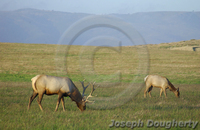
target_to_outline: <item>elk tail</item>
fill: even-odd
[[[144,82],[146,82],[147,79],[149,75],[148,75],[144,78]]]
[[[31,79],[32,83],[32,87],[34,91],[37,91],[36,84],[36,80],[41,76],[39,75],[36,76]]]

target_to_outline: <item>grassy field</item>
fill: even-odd
[[[65,53],[66,46],[58,47],[57,45],[35,44],[5,43],[0,43],[0,98],[1,102],[0,115],[0,129],[89,129],[115,129],[109,127],[113,120],[118,121],[134,121],[143,120],[144,127],[137,127],[134,129],[147,129],[147,121],[150,119],[154,121],[172,121],[174,118],[177,122],[182,121],[200,121],[200,52],[189,49],[195,47],[200,47],[200,40],[191,40],[174,43],[164,43],[156,45],[149,45],[138,47],[121,47],[119,53],[111,48],[103,48],[89,47],[85,48],[81,46],[71,46],[66,56]],[[58,112],[54,112],[58,95],[50,96],[44,96],[42,103],[45,112],[41,112],[35,99],[29,111],[27,111],[28,100],[32,93],[32,89],[30,79],[37,74],[43,74],[59,76],[69,76],[82,93],[81,85],[78,80],[89,79],[96,82],[101,85],[93,94],[98,96],[90,100],[94,100],[99,97],[105,98],[114,96],[124,91],[133,81],[133,86],[136,86],[138,91],[134,93],[134,96],[129,97],[130,91],[126,92],[121,98],[107,103],[97,101],[93,104],[87,104],[87,108],[85,112],[80,112],[75,103],[69,97],[65,98],[66,113],[62,111],[62,106],[60,105]],[[159,89],[152,89],[152,98],[147,97],[146,100],[143,96],[144,86],[143,79],[146,74],[158,74],[167,77],[175,86],[180,88],[180,98],[176,98],[174,94],[167,89],[168,98],[159,98]],[[106,109],[108,104],[120,104],[121,102],[123,105],[110,109]],[[122,103],[126,98],[130,99],[126,103]],[[170,129],[180,129],[180,127],[173,127]],[[193,129],[187,126],[182,129]],[[89,87],[85,94],[89,93],[90,89]],[[198,124],[196,129],[200,129],[200,124]],[[165,127],[158,127],[158,129],[165,129]],[[112,87],[106,87],[110,83]],[[116,84],[112,84],[118,81],[121,81]],[[96,49],[95,53],[91,51]],[[127,127],[122,129],[131,129]],[[150,129],[155,129],[155,127],[151,127]],[[103,81],[108,78],[107,82]],[[89,57],[92,53],[93,57]],[[61,58],[61,61],[56,60]],[[140,57],[141,54],[145,56]]]

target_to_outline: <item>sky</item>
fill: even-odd
[[[188,12],[195,11],[200,11],[200,0],[0,0],[0,11],[11,11],[19,9],[28,8],[38,9],[43,10],[50,10],[66,12],[77,13],[99,14],[111,14],[115,13],[122,14],[130,14],[140,12],[145,12],[166,11],[190,11]]]

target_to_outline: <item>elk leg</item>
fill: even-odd
[[[56,108],[55,110],[56,112],[60,103],[60,101],[63,97],[63,94],[62,93],[58,93],[58,98]]]
[[[160,98],[162,95],[162,87],[160,90]]]
[[[151,97],[151,91],[153,87],[154,86],[151,86],[148,91],[149,97]]]
[[[146,98],[146,94],[147,90],[145,88],[144,93],[144,98]]]
[[[150,98],[151,96],[151,91],[148,92],[149,96]]]
[[[63,96],[61,99],[61,100],[63,108],[63,111],[65,111],[64,98]]]
[[[37,97],[38,93],[34,92],[33,93],[31,97],[30,96],[28,107],[28,111],[30,108],[30,106],[33,100]]]
[[[146,89],[144,91],[144,98],[146,98],[146,94],[148,90],[149,92],[149,88],[152,86],[147,84],[146,85]]]
[[[164,91],[165,98],[167,98],[166,89],[162,90]]]
[[[40,96],[39,97],[37,101],[38,101],[38,104],[42,112],[43,110],[41,103],[43,97],[43,93],[38,95]]]

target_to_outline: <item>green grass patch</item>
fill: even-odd
[[[35,76],[31,75],[25,74],[10,74],[0,73],[0,81],[5,82],[9,82],[7,81],[12,82],[31,82],[31,78]]]
[[[65,98],[65,102],[66,112],[62,112],[62,105],[60,104],[58,111],[54,112],[57,100],[57,95],[48,96],[44,95],[42,102],[42,105],[44,109],[44,112],[41,112],[37,103],[36,98],[32,103],[29,111],[27,111],[28,100],[32,93],[31,83],[27,83],[3,82],[5,83],[0,82],[0,105],[1,105],[0,109],[1,113],[0,126],[1,129],[64,129],[110,129],[109,126],[112,123],[111,120],[120,121],[136,121],[141,120],[144,122],[144,126],[140,128],[133,128],[136,129],[147,129],[147,121],[150,119],[154,121],[171,121],[174,119],[177,121],[186,121],[190,120],[195,121],[200,121],[199,108],[199,101],[200,97],[199,92],[199,85],[175,85],[180,88],[181,96],[180,98],[176,98],[174,94],[167,90],[167,94],[168,98],[164,98],[164,94],[160,99],[159,96],[159,89],[152,89],[152,98],[146,97],[148,98],[143,97],[143,88],[138,94],[138,95],[128,102],[118,107],[111,109],[100,110],[96,109],[91,109],[90,106],[95,104],[87,104],[87,108],[85,112],[80,112],[75,103],[71,101],[70,97]],[[103,88],[99,89],[99,87],[95,92],[99,97],[109,95],[114,92],[113,89]],[[76,83],[79,90],[82,86],[78,83]],[[130,129],[126,127],[124,128],[118,128],[121,129]],[[179,128],[180,127],[175,128],[171,127],[172,130]],[[199,129],[199,123],[196,129]],[[148,129],[156,129],[154,127]],[[190,129],[187,126],[186,129]]]

